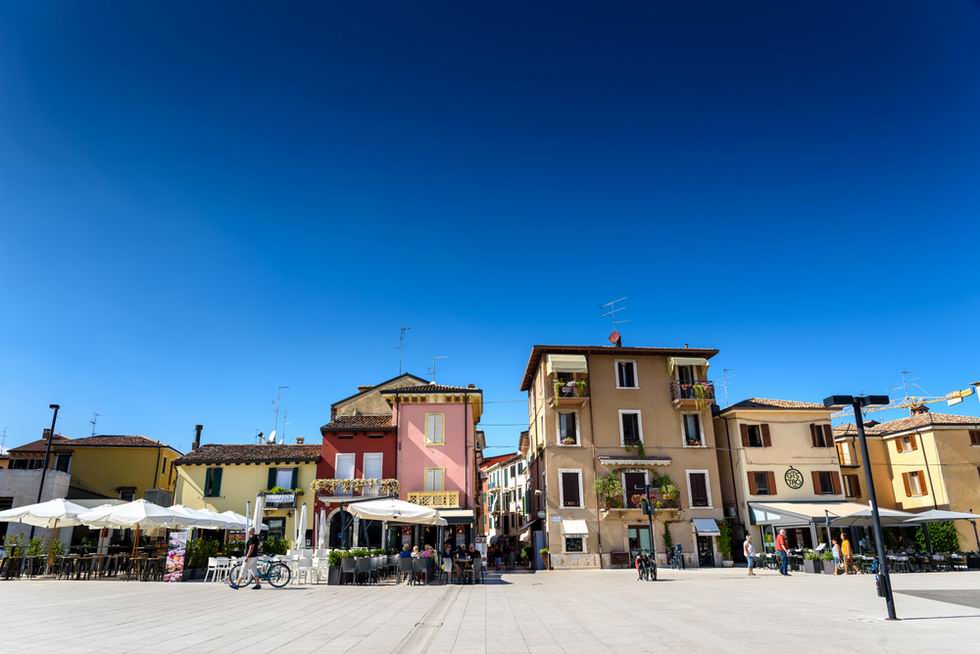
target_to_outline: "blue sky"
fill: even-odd
[[[272,398],[282,384],[290,434],[316,437],[333,400],[398,373],[398,326],[409,324],[406,369],[425,376],[433,355],[442,355],[439,380],[485,388],[487,437],[492,445],[514,445],[527,411],[518,383],[532,343],[604,343],[609,327],[598,305],[628,295],[626,344],[718,346],[713,375],[732,368],[731,400],[755,395],[817,400],[833,392],[887,392],[901,383],[900,370],[934,395],[980,379],[977,206],[980,199],[980,5],[952,2],[707,3],[557,4],[498,3],[478,9],[455,3],[205,3],[0,3],[0,421],[10,446],[35,438],[49,421],[48,403],[62,403],[59,432],[84,436],[94,410],[102,433],[145,433],[186,450],[199,421],[209,442],[244,442],[273,426]],[[973,397],[955,410],[978,415],[980,404]]]

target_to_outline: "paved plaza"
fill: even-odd
[[[787,580],[765,570],[758,578],[746,578],[744,570],[662,571],[662,582],[638,583],[632,570],[510,573],[479,586],[294,586],[286,589],[232,590],[220,584],[173,584],[122,582],[9,581],[0,583],[0,613],[4,651],[137,652],[267,652],[633,652],[888,651],[975,652],[980,638],[980,572],[895,575],[894,582],[899,622],[884,622],[884,602],[875,595],[871,576],[838,577],[797,574]]]

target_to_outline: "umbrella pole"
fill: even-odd
[[[140,527],[138,523],[136,524],[135,530],[132,549],[132,557],[136,557],[137,553],[137,549],[139,541],[140,531]]]
[[[52,567],[53,561],[53,547],[54,541],[57,535],[58,523],[60,520],[56,519],[51,530],[49,537],[49,544],[47,560],[47,570],[50,571]]]
[[[931,538],[929,523],[925,522],[923,525],[925,537],[926,547],[929,554],[932,555],[933,553],[933,548]]]

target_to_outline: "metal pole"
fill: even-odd
[[[55,432],[55,428],[60,405],[56,404],[52,404],[48,406],[53,410],[53,416],[50,430],[46,445],[41,477],[37,495],[36,503],[40,503],[42,498],[52,443]],[[28,542],[34,537],[35,528],[32,524],[29,534]]]
[[[976,540],[977,544],[977,551],[980,552],[980,534],[978,534],[977,524],[975,520],[970,520],[971,525],[972,525]],[[973,513],[972,506],[968,512]]]
[[[870,458],[865,434],[861,403],[856,397],[852,403],[855,422],[861,447],[864,472],[869,494],[869,500],[872,513],[872,524],[879,564],[879,577],[884,590],[887,610],[889,620],[897,619],[886,559],[883,537],[876,494],[870,462]]]
[[[648,522],[650,531],[651,547],[651,554],[655,564],[656,560],[656,549],[653,516],[655,508],[652,500],[650,496],[651,485],[646,483],[646,491],[648,507]]]

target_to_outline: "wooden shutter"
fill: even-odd
[[[971,445],[980,445],[980,430],[972,430],[968,433],[970,434]]]
[[[761,425],[761,429],[763,444],[764,447],[771,447],[770,429],[769,425],[765,423]]]
[[[901,437],[897,437],[894,442],[896,447],[896,451],[901,454],[902,450]]]
[[[292,470],[291,485],[291,489],[294,489],[298,487],[298,468],[293,468]]]
[[[580,501],[578,483],[578,474],[575,473],[563,472],[561,476],[563,499],[563,506],[568,507],[579,507]]]
[[[212,497],[216,497],[220,496],[221,484],[223,469],[219,467],[220,468],[214,468],[210,470],[208,495]]]
[[[756,484],[755,473],[750,470],[747,474],[748,485],[750,494],[754,495],[758,495],[758,488]]]
[[[822,494],[823,491],[821,483],[819,471],[811,471],[812,482],[815,494]]]
[[[770,495],[776,495],[776,486],[775,473],[771,471],[766,471],[767,480],[767,484],[768,490]]]
[[[812,447],[819,447],[818,440],[818,432],[819,426],[811,423],[810,425],[811,439],[811,443]]]
[[[913,434],[909,436],[910,442],[910,446],[913,451],[918,449],[917,441],[916,438],[915,434]]]
[[[831,425],[827,424],[823,425],[824,439],[824,445],[827,447],[832,447],[834,443],[833,433]]]
[[[267,486],[267,490],[274,488],[276,483],[276,475],[277,469],[273,467],[268,468]]]
[[[832,485],[834,494],[841,494],[841,482],[839,474],[835,471],[832,471],[831,474]]]
[[[851,475],[852,487],[852,491],[855,497],[859,497],[862,495],[861,490],[860,483],[858,475]]]
[[[902,473],[902,476],[904,484],[905,492],[907,497],[912,497],[910,480],[909,477],[909,473],[905,472],[907,473]]]
[[[704,507],[709,506],[706,481],[706,476],[702,473],[690,473],[689,480],[691,491],[692,506],[699,507]]]
[[[749,438],[748,425],[744,424],[740,424],[740,429],[741,439],[743,447],[749,447]]]

